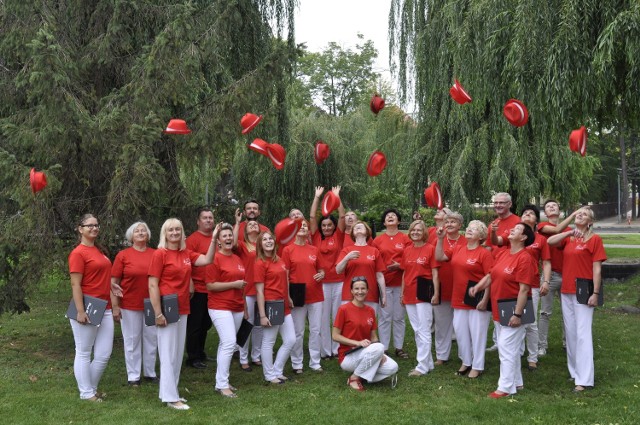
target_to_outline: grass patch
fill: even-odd
[[[609,234],[603,233],[605,234],[599,234],[602,239],[604,244],[617,244],[632,245],[636,245],[640,246],[640,234]]]
[[[261,368],[256,368],[250,373],[241,372],[237,362],[232,365],[231,382],[239,388],[238,399],[224,399],[213,391],[215,368],[204,371],[183,368],[180,385],[181,395],[189,400],[192,410],[179,413],[164,407],[158,399],[158,385],[143,385],[139,388],[128,388],[125,370],[121,332],[117,324],[113,354],[101,383],[101,389],[109,394],[104,403],[93,404],[79,400],[73,372],[74,346],[70,326],[64,315],[71,291],[49,290],[30,300],[32,313],[0,317],[0,404],[4,424],[87,423],[90,416],[95,424],[117,423],[156,424],[248,423],[273,424],[335,424],[349,422],[408,424],[476,423],[481,424],[637,424],[640,411],[640,347],[637,343],[640,317],[615,313],[612,308],[621,304],[637,303],[640,288],[640,276],[623,283],[608,286],[605,307],[599,308],[594,317],[594,340],[596,376],[596,389],[579,396],[571,394],[573,384],[567,380],[566,357],[561,346],[559,304],[552,315],[549,354],[541,359],[538,372],[523,371],[526,389],[511,399],[489,400],[487,394],[496,389],[500,363],[496,353],[487,353],[486,371],[478,380],[471,380],[453,375],[459,365],[454,342],[450,362],[424,377],[410,380],[406,375],[415,364],[415,359],[400,360],[399,387],[393,391],[387,382],[371,385],[363,395],[346,388],[347,373],[341,371],[336,361],[323,361],[324,374],[308,372],[276,388],[264,386]],[[415,357],[412,331],[408,325],[405,349]],[[214,353],[215,335],[213,331],[208,342],[208,353]]]
[[[640,258],[640,248],[611,248],[605,247],[605,251],[608,259],[619,258],[637,259]]]

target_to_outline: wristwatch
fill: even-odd
[[[522,316],[522,314],[513,313],[513,317],[514,316],[518,318],[521,318]]]

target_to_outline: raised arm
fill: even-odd
[[[569,225],[573,220],[578,211],[576,210],[572,213],[556,226],[545,226],[539,229],[539,232],[546,235],[554,235],[563,232]]]
[[[443,241],[445,234],[444,227],[438,227],[436,231],[437,241],[435,251],[435,256],[436,260],[441,262],[445,262],[450,260],[448,256],[444,253],[443,246]]]
[[[240,223],[242,219],[242,213],[239,208],[237,208],[234,215],[235,217],[235,222],[233,230],[233,249],[237,248],[240,235],[239,234],[240,227]]]
[[[339,215],[338,222],[338,227],[342,233],[343,232],[344,232],[346,226],[345,221],[345,210],[342,201],[340,201],[340,204],[338,208]],[[337,186],[332,188],[332,192],[337,196],[339,197],[341,186]]]
[[[222,223],[218,223],[215,228],[212,237],[211,243],[207,252],[206,255],[200,255],[195,262],[195,266],[205,266],[211,264],[213,261],[216,249],[217,239]]]
[[[318,186],[315,189],[314,198],[311,207],[309,217],[309,222],[310,226],[309,230],[312,235],[318,230],[317,213],[318,208],[322,194],[324,190],[324,187]]]

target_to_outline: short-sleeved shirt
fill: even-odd
[[[289,273],[289,283],[305,284],[305,304],[310,304],[324,301],[324,295],[322,283],[316,281],[313,277],[318,271],[318,249],[314,246],[306,244],[302,245],[293,244],[288,246],[284,250],[282,260],[283,260]]]
[[[143,303],[144,299],[149,297],[148,282],[148,272],[155,249],[147,247],[144,251],[138,251],[134,247],[130,247],[119,252],[116,257],[111,272],[111,276],[120,279],[120,285],[122,289],[123,295],[119,306],[124,309],[140,311],[144,309]]]
[[[365,301],[375,302],[379,302],[379,292],[376,277],[376,272],[382,272],[386,269],[380,253],[378,249],[369,245],[363,246],[352,245],[348,247],[343,248],[338,258],[338,264],[350,251],[360,251],[360,257],[348,261],[345,268],[345,278],[342,290],[342,301],[352,301],[351,286],[351,282],[354,277],[362,276],[366,278],[369,290]]]
[[[236,254],[226,255],[218,251],[215,256],[212,267],[208,267],[205,280],[208,283],[213,283],[232,282],[245,279],[245,268],[241,259]],[[242,289],[229,289],[222,291],[208,291],[208,309],[223,310],[235,312],[240,312],[244,311],[244,298]]]
[[[353,302],[349,302],[339,306],[333,326],[341,331],[341,335],[347,338],[358,341],[371,338],[371,332],[378,329],[374,309],[366,305],[359,307],[353,304]],[[340,344],[338,352],[340,364],[344,360],[345,354],[352,346]]]
[[[558,273],[562,273],[563,261],[563,251],[561,248],[554,246],[549,246],[550,253],[551,257],[551,265],[552,271]],[[541,229],[548,226],[553,227],[557,226],[552,223],[548,222],[543,222],[538,224],[538,233],[546,239],[548,239],[550,235],[548,235],[542,232]],[[568,232],[572,231],[572,228],[567,228],[562,232]]]
[[[243,262],[245,269],[245,278],[244,280],[248,283],[245,287],[244,292],[245,296],[256,296],[255,283],[253,276],[254,274],[254,265],[256,257],[256,250],[254,245],[250,250],[246,242],[242,241],[239,241],[235,252],[240,258]]]
[[[324,270],[325,276],[322,282],[325,283],[333,283],[342,282],[344,279],[344,274],[338,274],[335,269],[338,257],[343,247],[344,233],[337,228],[333,235],[322,238],[321,231],[319,230],[312,234],[313,245],[318,248],[319,269]]]
[[[290,314],[290,306],[288,301],[289,297],[288,290],[286,266],[282,259],[278,258],[278,262],[274,262],[269,259],[266,261],[257,258],[254,265],[254,279],[255,283],[264,283],[264,295],[266,301],[284,300],[285,311],[285,315]]]
[[[381,253],[385,266],[388,266],[394,262],[401,263],[403,254],[405,248],[413,244],[407,235],[399,231],[396,235],[390,236],[386,233],[383,233],[379,235],[374,239],[373,244]],[[384,274],[386,286],[390,287],[397,286],[401,286],[403,273],[402,269],[392,270],[385,269]]]
[[[453,291],[451,301],[453,309],[464,309],[471,310],[476,308],[464,304],[464,298],[467,291],[469,281],[478,282],[486,275],[490,272],[493,264],[493,258],[490,252],[483,247],[479,246],[473,249],[468,249],[467,245],[457,245],[449,258],[453,272]]]
[[[440,263],[435,260],[435,251],[433,246],[429,244],[424,244],[423,246],[417,247],[413,245],[405,248],[401,262],[401,266],[403,270],[403,278],[404,282],[403,299],[403,304],[415,304],[425,302],[417,299],[417,277],[423,277],[429,280],[433,278],[432,269],[440,267]]]
[[[196,231],[186,238],[186,245],[187,249],[200,254],[206,255],[211,244],[212,235],[203,235],[200,231]],[[191,278],[193,279],[195,291],[201,293],[208,293],[205,280],[206,273],[206,269],[212,265],[204,266],[198,266],[192,265],[192,273]]]
[[[520,282],[531,287],[533,283],[533,270],[536,266],[531,255],[524,249],[522,249],[514,254],[509,251],[502,250],[496,258],[491,271],[491,293],[492,313],[494,321],[499,321],[499,311],[497,303],[500,300],[517,298],[520,290]]]
[[[454,285],[453,280],[453,267],[450,261],[448,262],[442,262],[439,269],[440,291],[440,302],[449,302],[452,300],[453,288]],[[460,236],[456,240],[452,240],[445,236],[443,242],[443,251],[448,258],[452,258],[453,252],[458,246],[466,246],[467,242],[464,237]]]
[[[573,237],[568,237],[562,240],[561,249],[562,247],[564,255],[563,266],[561,293],[572,294],[576,293],[576,278],[593,279],[593,262],[602,262],[607,259],[602,240],[599,235],[593,234],[588,241],[584,242]]]
[[[525,248],[533,257],[536,266],[534,270],[534,281],[532,285],[533,288],[539,288],[540,276],[539,269],[539,265],[541,261],[548,261],[551,259],[550,250],[546,238],[540,234],[536,232],[534,241],[532,244]]]
[[[507,243],[510,230],[518,223],[522,220],[520,217],[514,214],[510,214],[507,218],[499,219],[497,232],[497,236],[503,238],[503,244],[501,247],[495,246],[491,243],[492,226],[490,223],[488,226],[488,236],[485,242],[485,246],[493,248],[491,252],[495,260],[500,252],[508,249]]]
[[[80,243],[69,255],[68,260],[70,273],[78,273],[82,274],[81,289],[83,294],[109,301],[107,308],[111,308],[110,297],[110,293],[111,261],[95,246],[90,247]]]
[[[176,250],[164,248],[159,248],[154,252],[148,274],[159,279],[159,290],[161,296],[172,294],[178,294],[179,312],[180,315],[190,314],[190,297],[189,286],[191,278],[192,268],[192,264],[195,263],[201,254],[190,250],[186,248],[183,250]]]

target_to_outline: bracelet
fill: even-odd
[[[514,316],[518,318],[521,318],[522,316],[522,314],[513,313],[513,317]]]
[[[593,292],[593,294],[597,295],[601,294],[598,292]]]
[[[160,314],[156,316],[156,319],[158,319],[164,316],[163,315],[161,312]]]
[[[550,281],[543,281],[543,284],[550,284]]]
[[[265,316],[260,316],[260,319],[265,318],[267,318],[266,314]]]

